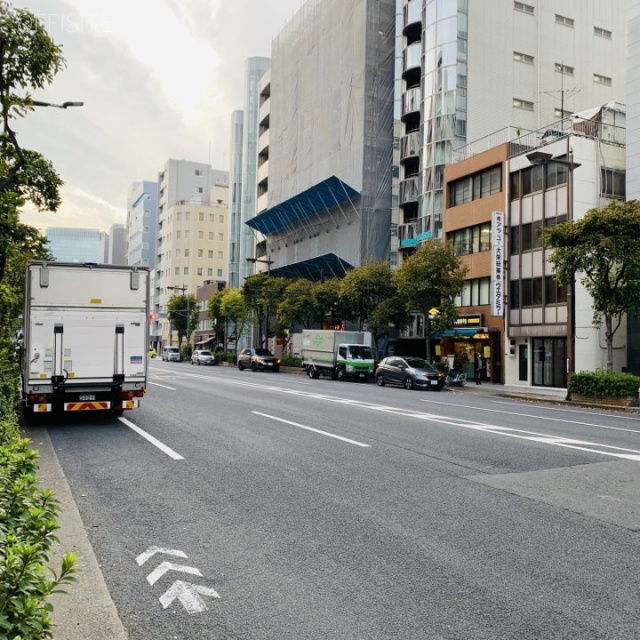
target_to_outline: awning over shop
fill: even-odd
[[[205,337],[200,336],[199,338],[202,338],[198,341],[194,342],[194,346],[198,346],[206,344],[210,342],[215,339],[215,336]]]
[[[344,260],[334,253],[329,253],[318,256],[270,270],[270,275],[280,276],[293,279],[298,279],[303,278],[314,281],[320,280],[330,277],[339,277],[344,275],[353,265]]]
[[[461,328],[447,329],[433,334],[431,338],[445,338],[450,337],[471,338],[478,334],[486,334],[486,327],[477,327],[475,328]]]
[[[307,218],[341,204],[358,196],[359,192],[335,176],[331,176],[315,185],[247,221],[247,225],[265,235],[272,234],[287,228],[291,228]]]

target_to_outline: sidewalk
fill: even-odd
[[[54,607],[52,618],[55,626],[53,633],[54,640],[127,640],[128,636],[119,618],[87,536],[79,513],[45,427],[31,427],[24,430],[23,435],[31,440],[31,448],[40,452],[38,481],[39,487],[51,489],[60,503],[59,524],[60,528],[57,534],[61,544],[55,546],[51,561],[51,567],[58,572],[62,553],[69,551],[78,554],[78,583],[63,587],[67,594],[55,594],[48,600]]]

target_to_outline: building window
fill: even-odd
[[[176,219],[177,221],[181,221],[182,216],[182,212],[177,212],[176,215]]]
[[[209,222],[213,223],[214,221],[214,215],[215,214],[211,213],[209,215]]]
[[[197,192],[200,194],[204,193],[203,192],[203,188],[201,187],[197,187]]]
[[[219,214],[219,223],[224,224],[224,214]]]
[[[190,220],[190,212],[185,212],[185,221],[189,222]]]
[[[567,75],[573,76],[574,74],[574,67],[558,63],[555,63],[555,71],[562,74]]]
[[[219,233],[218,236],[218,240],[221,242],[225,241],[224,240],[224,235],[223,233]]]
[[[174,269],[174,273],[176,276],[180,275],[180,269],[181,268],[177,267]]]
[[[207,270],[207,274],[209,277],[213,276],[213,270],[212,268],[208,268]]]
[[[557,14],[555,16],[555,20],[556,24],[558,24],[572,28],[574,27],[574,19],[564,16]]]
[[[559,285],[555,277],[553,276],[545,276],[545,304],[552,304],[567,303],[567,285]]]
[[[572,115],[572,112],[567,110],[563,110],[559,108],[555,108],[554,111],[554,117],[558,119],[564,119]]]
[[[184,255],[185,257],[189,257],[190,255],[190,248],[189,250],[188,248],[184,250]]]
[[[466,255],[482,252],[490,251],[491,247],[491,223],[483,224],[458,230],[448,234],[448,240],[453,245],[454,251],[457,256]]]
[[[466,281],[461,295],[456,297],[454,301],[457,307],[478,306],[490,304],[490,277],[485,277]]]
[[[214,239],[214,234],[213,232],[209,232],[208,236],[210,241]]]
[[[202,249],[198,249],[198,250],[197,254],[199,258],[203,257],[203,251]]]
[[[534,111],[534,103],[530,101],[514,98],[513,101],[513,107],[529,111]]]
[[[522,12],[531,15],[535,15],[535,10],[533,6],[520,2],[516,1],[514,3],[514,10]]]
[[[199,212],[199,221],[204,221],[204,214],[203,212]]]
[[[223,253],[224,252],[220,251],[218,253],[218,259],[221,260],[223,259]]]
[[[201,176],[203,175],[203,171],[199,169],[196,169],[195,171],[195,175],[197,176]]]
[[[198,234],[198,238],[200,239],[204,239],[204,231],[199,231]]]
[[[609,77],[603,76],[598,74],[594,74],[594,82],[597,84],[601,84],[607,86],[612,86],[612,79]]]
[[[197,270],[197,274],[198,276],[202,276],[203,274],[203,269],[202,267],[198,267]]]
[[[208,257],[209,259],[213,259],[213,250],[208,250]]]
[[[182,233],[179,229],[177,232],[176,230],[176,238],[177,240],[181,239],[182,235]]]
[[[616,198],[625,199],[626,195],[626,190],[625,186],[626,176],[625,172],[606,168],[601,168],[601,196],[609,198]]]
[[[473,175],[465,177],[449,183],[449,198],[451,207],[460,205],[475,200],[499,193],[502,188],[502,166],[499,165]]]
[[[223,271],[222,269],[218,269],[217,271],[217,275],[218,277],[222,277],[223,275]]]
[[[513,59],[516,61],[525,63],[530,64],[534,64],[534,57],[530,55],[514,51],[513,54]]]
[[[189,239],[190,237],[190,230],[185,230],[185,231],[184,235],[185,239]]]
[[[183,270],[183,275],[187,276],[188,274],[189,276],[189,267],[184,267]]]
[[[605,38],[610,40],[612,37],[612,32],[608,30],[594,26],[594,35],[600,37]]]

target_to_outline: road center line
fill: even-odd
[[[595,427],[600,429],[621,431],[635,433],[640,433],[640,430],[620,427],[609,426],[573,420],[566,420],[561,418],[540,416],[533,414],[520,413],[511,411],[505,411],[485,408],[468,405],[457,405],[461,408],[487,412],[533,418],[537,420],[547,421],[551,421],[556,423],[561,422],[583,426]],[[445,402],[421,399],[420,401],[424,403],[445,405]]]
[[[336,439],[361,447],[367,448],[371,445],[366,444],[340,436],[323,431],[280,418],[256,411],[253,411],[254,414],[297,427],[306,430],[310,431]]]
[[[183,457],[164,444],[124,417],[117,418],[124,424],[147,440],[174,460],[183,460]]]

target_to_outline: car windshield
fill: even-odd
[[[212,355],[210,351],[204,350],[203,350],[199,352],[200,356],[210,356]]]
[[[405,358],[409,366],[413,368],[418,369],[424,370],[430,372],[437,373],[437,369],[436,369],[431,365],[424,360],[420,358]]]
[[[272,356],[271,352],[269,350],[261,348],[256,348],[255,351],[255,355],[260,356]]]
[[[349,348],[349,355],[350,359],[358,360],[373,359],[371,348],[367,346],[357,345],[350,345]]]
[[[170,347],[165,350],[170,353],[174,353],[178,352],[178,349],[175,347]]]

